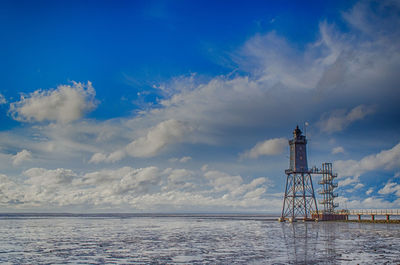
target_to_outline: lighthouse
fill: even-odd
[[[284,198],[281,217],[280,218],[281,221],[295,221],[298,219],[307,220],[311,219],[313,213],[319,212],[318,211],[311,175],[312,171],[308,170],[307,155],[307,148],[306,150],[307,141],[306,136],[302,135],[302,131],[297,126],[293,132],[293,139],[289,140],[290,152],[290,162],[289,169],[285,170],[286,178],[286,182]]]

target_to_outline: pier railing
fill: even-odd
[[[400,215],[400,209],[353,209],[351,210],[343,210],[335,211],[334,214],[345,215]],[[315,211],[311,213],[313,214],[317,214],[316,213],[320,214],[324,214],[324,211],[320,211],[316,212]]]
[[[349,220],[349,216],[353,215],[358,216],[358,220],[360,221],[362,220],[362,216],[370,216],[372,221],[376,220],[375,219],[375,216],[386,216],[386,221],[389,221],[391,216],[400,216],[400,209],[355,209],[351,210],[341,210],[330,213],[327,213],[323,211],[313,212],[312,213],[313,216],[318,216],[318,218],[323,218],[328,219],[333,216],[335,216],[336,220],[340,219],[339,216],[344,216],[345,220]]]
[[[400,215],[400,209],[371,209],[369,210],[363,209],[361,210],[348,210],[348,215]]]

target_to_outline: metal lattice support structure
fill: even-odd
[[[311,175],[308,173],[304,173],[288,172],[287,175],[286,187],[285,192],[282,212],[281,219],[294,221],[297,219],[302,219],[304,220],[311,219],[312,212],[318,211],[312,181]]]
[[[293,139],[289,140],[290,150],[290,169],[284,171],[287,177],[282,212],[280,220],[283,221],[287,220],[294,221],[297,219],[301,219],[305,220],[310,219],[313,212],[318,212],[311,175],[311,171],[308,170],[306,146],[307,142],[306,137],[302,135],[301,131],[297,126],[293,133]]]
[[[324,208],[323,213],[328,214],[334,214],[335,212],[335,208],[338,207],[338,204],[334,203],[334,198],[335,198],[339,195],[336,193],[334,193],[334,189],[337,188],[337,184],[333,182],[337,175],[332,173],[332,164],[330,163],[323,163],[322,166],[322,172],[321,170],[322,176],[321,180],[318,184],[322,185],[322,189],[319,193],[323,196],[323,198],[319,203],[323,205]]]

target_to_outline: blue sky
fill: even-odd
[[[288,166],[288,140],[296,124],[310,123],[307,128],[309,164],[319,166],[323,162],[332,162],[339,177],[338,201],[344,208],[400,208],[400,125],[399,121],[400,7],[399,1],[283,1],[254,1],[244,2],[220,1],[2,1],[0,11],[0,55],[2,59],[0,95],[1,128],[0,147],[0,211],[103,211],[156,212],[160,211],[187,212],[280,212],[285,181],[284,171]]]

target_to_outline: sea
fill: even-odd
[[[209,214],[0,214],[0,264],[7,264],[400,264],[400,224],[336,222],[307,222],[281,223],[277,221],[277,216],[238,214],[221,215]]]

